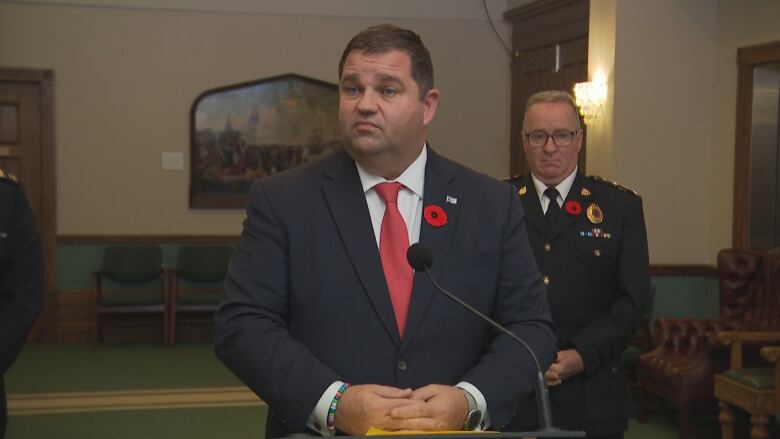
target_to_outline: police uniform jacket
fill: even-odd
[[[626,428],[631,403],[626,376],[621,366],[621,355],[649,307],[650,288],[647,240],[641,198],[632,191],[596,177],[587,177],[578,173],[563,205],[557,222],[548,230],[534,183],[530,175],[510,179],[522,200],[526,211],[526,228],[531,246],[547,289],[547,295],[553,319],[557,326],[558,350],[576,349],[583,359],[585,371],[567,379],[561,385],[550,388],[555,424],[570,429],[585,429],[589,435],[606,435],[619,433]],[[536,407],[532,398],[527,398],[505,431],[518,431],[536,427]]]
[[[6,404],[3,375],[10,367],[22,349],[30,328],[43,305],[43,262],[42,249],[34,219],[23,189],[12,176],[0,170],[0,438],[5,436],[6,418]]]
[[[30,328],[43,305],[43,260],[42,249],[34,218],[23,189],[12,177],[0,170],[0,376],[5,373],[20,352]]]

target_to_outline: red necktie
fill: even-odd
[[[400,183],[380,183],[373,188],[385,203],[386,207],[381,226],[379,248],[383,268],[400,335],[403,337],[407,318],[409,305],[411,297],[413,280],[413,271],[406,260],[406,253],[409,246],[409,241],[407,227],[398,209],[397,200],[399,190],[404,186]]]

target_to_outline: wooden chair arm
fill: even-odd
[[[734,342],[744,342],[748,341],[761,342],[769,342],[780,341],[780,332],[753,332],[731,331],[719,332],[716,336],[720,342],[727,346],[732,344]]]
[[[761,348],[760,352],[762,357],[771,363],[780,364],[780,346],[768,346]]]
[[[742,366],[742,348],[743,342],[780,342],[780,332],[744,332],[734,331],[732,332],[721,332],[716,335],[719,342],[727,346],[731,345],[730,364],[730,369],[740,369]]]

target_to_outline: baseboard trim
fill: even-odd
[[[161,389],[125,391],[76,392],[8,395],[8,415],[13,416],[115,411],[226,407],[261,406],[265,403],[246,387],[219,387],[217,388]]]

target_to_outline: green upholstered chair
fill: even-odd
[[[163,341],[167,340],[167,277],[162,265],[162,252],[160,247],[151,245],[113,245],[105,248],[103,253],[102,268],[98,271],[92,273],[92,319],[91,338],[93,347],[101,341],[103,319],[109,315],[159,315],[162,321]]]
[[[205,317],[211,319],[218,306],[222,296],[222,283],[226,276],[228,263],[233,251],[233,247],[228,245],[184,245],[179,250],[177,260],[177,269],[172,272],[172,289],[169,322],[169,338],[168,342],[171,346],[175,343],[176,325],[177,320],[185,315],[193,317]]]
[[[719,341],[731,346],[731,365],[729,370],[715,376],[715,395],[718,400],[721,411],[719,417],[723,439],[733,439],[735,435],[735,415],[733,410],[734,406],[751,414],[751,426],[750,439],[769,439],[769,421],[780,409],[780,346],[766,346],[761,349],[761,356],[774,365],[774,367],[742,367],[742,344],[747,343],[780,343],[780,332],[726,332],[718,334]]]

